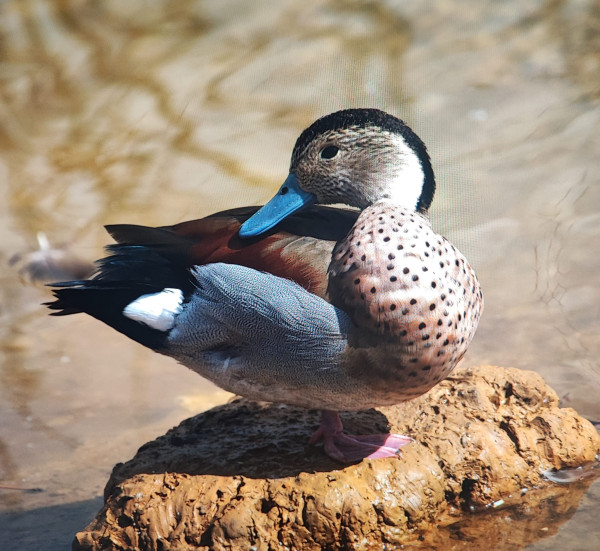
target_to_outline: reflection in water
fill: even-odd
[[[589,484],[580,483],[573,486],[567,491],[552,487],[511,497],[501,504],[490,504],[489,510],[476,515],[466,516],[457,522],[437,531],[424,534],[421,538],[422,546],[426,549],[444,549],[478,551],[494,550],[499,551],[503,550],[536,549],[536,542],[542,540],[539,544],[544,545],[543,540],[555,536],[562,525],[573,516]],[[580,549],[583,547],[575,546],[572,549]],[[550,549],[565,548],[561,546]]]
[[[202,216],[219,209],[264,201],[286,174],[289,153],[300,130],[320,114],[350,106],[377,106],[405,118],[429,144],[440,187],[432,212],[433,223],[474,261],[486,294],[486,312],[466,362],[510,365],[538,370],[572,406],[591,418],[600,419],[596,394],[600,348],[600,289],[597,283],[600,191],[596,166],[600,145],[599,70],[600,2],[466,2],[460,10],[450,1],[401,4],[344,0],[310,3],[293,0],[262,2],[76,1],[11,0],[0,4],[0,225],[1,245],[0,298],[0,481],[46,488],[44,495],[16,495],[0,490],[2,504],[27,508],[84,499],[99,492],[113,463],[130,456],[138,446],[190,414],[226,398],[195,375],[130,343],[89,319],[49,319],[38,304],[48,298],[42,290],[22,286],[15,271],[7,268],[10,257],[37,249],[37,234],[44,232],[52,245],[68,245],[80,258],[92,260],[109,240],[101,225],[122,222],[161,225]]]

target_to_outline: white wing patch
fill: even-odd
[[[175,319],[182,309],[183,293],[180,289],[172,288],[165,288],[162,292],[143,295],[138,298],[126,306],[123,311],[123,315],[126,317],[160,331],[167,332],[171,330],[175,324]]]

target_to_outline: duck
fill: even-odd
[[[54,315],[88,314],[144,346],[171,357],[223,389],[252,400],[280,403],[321,411],[320,424],[308,443],[322,443],[326,455],[343,463],[400,456],[402,447],[414,441],[409,436],[394,434],[351,435],[344,432],[339,413],[395,405],[420,396],[447,377],[466,352],[476,330],[483,307],[483,294],[476,274],[458,248],[433,230],[427,215],[437,185],[426,145],[403,120],[374,108],[344,109],[321,117],[302,132],[293,147],[288,177],[266,205],[231,209],[196,220],[160,227],[120,224],[105,227],[116,243],[107,246],[107,255],[97,262],[97,272],[88,279],[53,284],[54,300],[47,304]]]

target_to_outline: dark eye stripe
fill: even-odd
[[[336,156],[339,150],[339,148],[335,146],[330,145],[323,148],[320,153],[320,157],[323,159],[330,159]]]

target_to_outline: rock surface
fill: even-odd
[[[448,549],[478,549],[477,534],[483,535],[482,549],[489,549],[491,537],[514,550],[541,537],[535,522],[558,529],[557,514],[572,515],[586,484],[569,485],[569,492],[544,478],[544,471],[575,468],[594,462],[600,449],[600,437],[592,425],[569,408],[559,408],[557,395],[536,373],[488,366],[471,369],[456,369],[452,376],[421,397],[399,406],[342,415],[347,432],[359,433],[391,431],[412,436],[416,442],[404,448],[401,457],[342,466],[327,458],[320,449],[306,445],[319,420],[318,413],[280,405],[257,403],[239,399],[186,420],[158,439],[143,446],[132,460],[116,466],[106,487],[104,507],[85,530],[76,535],[74,550],[165,550],[376,549],[404,547]],[[473,515],[468,511],[491,510],[504,502],[512,506],[498,512]],[[467,541],[460,542],[456,533],[468,534]]]

